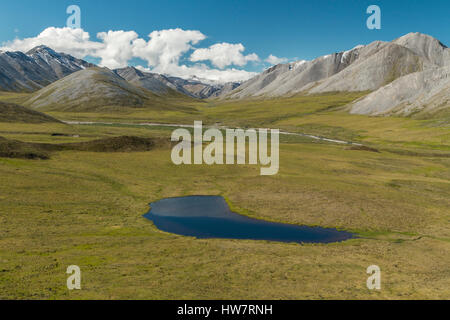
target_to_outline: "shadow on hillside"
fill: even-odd
[[[36,143],[32,143],[6,139],[0,136],[0,157],[30,159],[49,159],[52,152],[73,150],[77,151],[92,152],[142,152],[147,151],[170,144],[169,140],[162,138],[144,138],[132,136],[122,136],[118,137],[108,138],[84,142],[58,144]]]

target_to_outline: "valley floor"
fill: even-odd
[[[260,177],[259,166],[175,166],[170,159],[171,146],[160,146],[151,151],[132,153],[103,153],[75,151],[54,152],[49,160],[0,159],[0,299],[384,299],[448,299],[450,295],[450,136],[448,124],[432,121],[391,118],[372,118],[348,115],[339,107],[356,97],[331,95],[319,98],[298,98],[259,102],[251,101],[202,104],[189,112],[174,111],[170,114],[139,110],[112,115],[107,113],[75,114],[51,112],[57,119],[126,122],[160,122],[193,124],[193,120],[237,126],[264,126],[361,142],[381,152],[349,150],[345,146],[292,136],[281,138],[279,175]],[[142,216],[149,210],[148,204],[162,198],[187,195],[222,195],[228,200],[233,210],[242,214],[263,219],[303,225],[331,227],[357,232],[360,238],[336,244],[288,244],[259,241],[225,240],[199,240],[161,232]],[[85,141],[116,136],[170,137],[171,128],[124,125],[78,125],[0,123],[0,137],[30,142],[61,143]],[[68,291],[66,268],[71,265],[79,265],[82,273],[82,291]],[[382,290],[368,291],[366,268],[377,264],[382,269]]]

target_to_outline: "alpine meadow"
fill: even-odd
[[[400,12],[401,7],[383,0],[369,11],[365,5],[344,1],[340,10],[334,1],[321,1],[315,10],[310,1],[299,1],[303,7],[301,19],[288,12],[299,7],[270,10],[269,2],[262,1],[258,10],[245,0],[239,13],[230,3],[200,1],[190,10],[182,0],[159,4],[158,14],[152,4],[118,2],[103,14],[95,11],[96,6],[88,1],[33,3],[49,9],[47,20],[1,23],[0,46],[0,300],[448,300],[450,296],[450,56],[448,31],[450,6],[443,2],[434,9],[423,0],[411,5],[411,12],[422,11],[426,18],[416,25]],[[34,9],[25,9],[25,0],[5,6],[5,12],[18,20]],[[335,14],[332,35],[326,12]],[[189,304],[179,304],[187,315]],[[269,17],[274,26],[263,26]],[[169,15],[177,7],[176,19]],[[124,15],[120,22],[112,18]]]

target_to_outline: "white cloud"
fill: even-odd
[[[90,55],[104,46],[102,43],[90,41],[90,37],[89,33],[82,30],[83,29],[61,28],[49,27],[43,31],[36,37],[32,38],[18,39],[4,43],[1,49],[5,51],[19,51],[26,52],[39,45],[45,45],[57,51],[66,53],[74,56],[78,58],[82,58]]]
[[[250,72],[233,68],[229,69],[222,70],[216,69],[212,69],[207,66],[203,64],[195,64],[194,66],[178,65],[171,65],[168,70],[167,74],[183,78],[187,78],[196,77],[200,78],[214,81],[219,82],[235,82],[244,81],[256,76],[257,73]]]
[[[215,44],[207,48],[201,48],[194,51],[189,59],[193,62],[204,61],[208,60],[212,62],[213,65],[221,69],[231,65],[242,66],[246,65],[250,61],[259,61],[259,57],[254,53],[253,53],[246,56],[242,54],[245,49],[245,47],[241,44],[219,43],[221,44]]]
[[[95,51],[92,55],[101,58],[100,64],[107,67],[112,69],[117,68],[126,67],[128,64],[128,62],[133,56],[134,41],[138,39],[138,34],[133,31],[110,31],[98,33],[97,37],[103,41],[103,47]]]
[[[217,82],[219,83],[230,82],[239,82],[247,80],[257,75],[257,73],[236,69],[234,68],[222,70],[216,69],[212,69],[203,64],[197,64],[193,66],[179,65],[173,65],[175,64],[169,66],[168,70],[165,74],[178,77],[187,79],[195,77],[200,79],[207,80],[211,81],[211,83]],[[139,66],[135,66],[139,71],[154,73],[156,70],[141,66],[137,65]]]
[[[143,72],[151,73],[153,71],[150,68],[144,67],[140,65],[135,65],[137,66],[133,66],[137,69]]]
[[[171,75],[184,78],[197,77],[220,82],[241,81],[246,80],[256,75],[256,73],[239,70],[234,68],[224,70],[212,69],[203,64],[195,64],[192,66],[180,65],[180,60],[183,55],[193,49],[193,45],[196,45],[207,37],[199,31],[195,31],[178,29],[170,29],[168,30],[154,31],[149,35],[150,39],[147,43],[144,39],[137,39],[134,43],[133,55],[148,62],[148,68],[139,68],[142,70]]]
[[[144,70],[186,78],[195,76],[219,82],[242,81],[253,77],[256,73],[234,68],[223,69],[229,65],[244,66],[247,62],[259,60],[257,54],[252,54],[245,56],[241,53],[245,50],[242,44],[231,44],[225,43],[214,45],[209,48],[194,50],[194,46],[207,37],[199,31],[194,30],[170,29],[151,32],[148,41],[139,37],[135,31],[110,31],[97,33],[97,41],[91,40],[89,33],[81,29],[49,27],[33,38],[17,39],[4,43],[0,50],[9,51],[20,51],[25,52],[39,45],[45,45],[59,52],[63,52],[82,59],[89,56],[101,59],[100,65],[113,69],[127,66],[130,60],[134,58],[139,58],[147,62],[147,66],[141,66]],[[211,60],[213,65],[222,70],[212,68],[200,63],[195,63],[190,66],[180,64],[181,59],[191,51],[195,50],[189,59],[193,62],[205,60]]]
[[[276,56],[271,54],[265,61],[266,62],[271,63],[269,64],[275,65],[288,62],[288,59],[286,58],[282,58],[276,57]]]
[[[173,65],[178,65],[182,55],[192,49],[192,45],[194,45],[206,38],[200,31],[196,31],[177,29],[169,29],[167,30],[155,31],[149,34],[150,39],[148,42],[143,39],[137,39],[134,43],[133,54],[137,57],[141,58],[147,61],[149,66],[153,67],[162,73],[166,72]]]

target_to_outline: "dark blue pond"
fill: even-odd
[[[344,241],[354,236],[350,233],[329,228],[311,227],[269,222],[242,216],[231,211],[223,198],[218,196],[190,196],[192,197],[169,198],[151,204],[151,211],[143,217],[152,221],[159,230],[185,236],[189,236],[203,239],[210,238],[264,240],[282,242],[313,243],[326,243]]]

